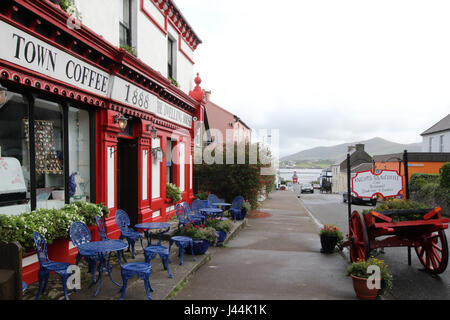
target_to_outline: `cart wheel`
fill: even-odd
[[[364,220],[358,211],[354,211],[351,216],[350,226],[349,230],[350,250],[350,256],[351,262],[356,262],[358,259],[363,260],[367,260],[370,250],[366,226]]]
[[[448,263],[448,245],[446,236],[444,231],[442,230],[430,234],[424,237],[421,242],[421,245],[415,248],[418,257],[423,266],[430,272],[434,274],[439,274],[445,271],[447,267]]]

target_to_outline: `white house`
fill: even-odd
[[[450,152],[450,114],[449,114],[437,123],[422,133],[421,135],[423,139],[422,144],[422,152]]]
[[[181,90],[187,93],[194,88],[193,78],[194,52],[201,41],[172,0],[97,0],[93,1],[83,0],[73,0],[81,16],[82,23],[100,35],[108,42],[118,47],[124,47],[133,48],[137,57],[150,67],[164,76],[176,80]]]

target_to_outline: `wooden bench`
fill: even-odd
[[[8,243],[4,241],[0,241],[0,300],[17,300],[22,299],[22,249],[19,243],[15,242]]]

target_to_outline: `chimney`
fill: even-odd
[[[210,101],[211,91],[212,90],[206,91],[205,89],[205,93],[206,101]]]
[[[355,146],[349,145],[348,148],[348,153],[352,152],[355,148]]]
[[[364,151],[364,149],[365,145],[363,144],[356,144],[356,151]]]

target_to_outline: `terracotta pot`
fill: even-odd
[[[338,241],[338,239],[337,235],[326,235],[322,234],[320,237],[322,247],[321,252],[324,253],[333,253],[336,245]]]
[[[366,300],[375,300],[377,297],[379,289],[369,289],[367,285],[367,278],[362,278],[352,275],[351,276],[353,280],[353,285],[356,295],[359,299]]]

